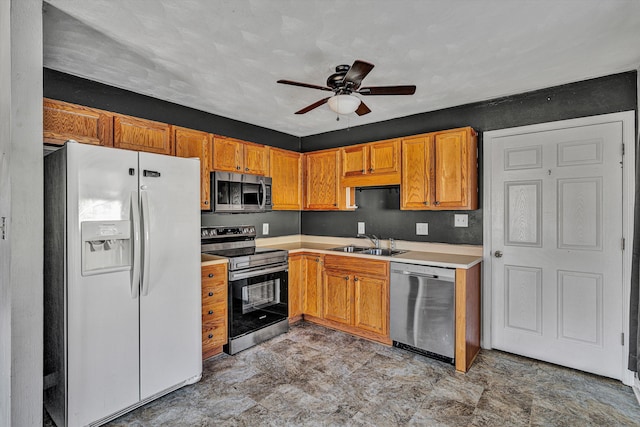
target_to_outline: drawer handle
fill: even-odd
[[[209,334],[208,337],[209,339],[213,338],[213,334]]]
[[[209,310],[208,313],[210,315],[212,315],[214,313],[213,310]]]
[[[209,273],[208,276],[210,278],[214,277],[214,274],[213,273]]]
[[[213,292],[209,292],[208,295],[209,297],[210,295],[210,297],[214,295],[214,293]]]

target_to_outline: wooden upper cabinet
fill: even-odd
[[[453,130],[431,133],[403,139],[402,148],[401,209],[412,210],[476,210],[478,205],[477,182],[477,133],[472,129],[468,127]]]
[[[106,146],[113,146],[113,117],[112,113],[96,109],[45,98],[43,102],[43,139],[44,143],[61,145],[70,139],[82,143]]]
[[[434,203],[438,209],[477,209],[478,194],[477,189],[477,140],[475,131],[469,128],[435,134],[434,139],[435,174],[434,185]]]
[[[272,200],[273,210],[302,210],[302,154],[300,153],[269,147],[269,169],[272,180]]]
[[[346,147],[341,148],[342,160],[342,176],[341,185],[345,187],[385,185],[392,185],[400,183],[401,143],[401,139],[393,139]]]
[[[201,210],[211,210],[210,191],[211,154],[212,146],[212,134],[200,131],[174,126],[173,129],[173,136],[175,143],[175,155],[179,157],[192,158],[200,158],[200,164],[201,204],[200,206]]]
[[[340,210],[340,149],[333,149],[331,150],[324,150],[315,152],[305,153],[305,184],[304,209],[311,210]]]
[[[407,138],[402,141],[402,168],[401,191],[401,209],[429,209],[432,198],[433,166],[432,157],[433,135],[429,134],[411,138]]]
[[[214,135],[213,144],[213,170],[262,175],[267,175],[267,150],[265,146],[257,144],[250,143],[236,139]]]
[[[116,114],[114,117],[114,147],[124,149],[170,155],[175,155],[175,150],[172,136],[171,127],[169,124],[123,115]]]

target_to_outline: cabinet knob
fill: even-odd
[[[315,262],[319,262],[319,258],[318,256],[315,260]]]
[[[361,173],[364,174],[365,172],[364,168],[363,170],[362,168]]]
[[[209,297],[210,295],[210,297],[214,295],[214,293],[213,292],[209,292],[208,295]]]
[[[440,203],[439,201],[435,201],[434,204],[435,205],[437,206],[441,204]]]
[[[349,280],[349,276],[345,276],[344,278],[346,282],[347,281]]]
[[[354,277],[354,281],[358,281],[359,280],[358,277]]]
[[[249,168],[247,167],[245,167],[245,171],[249,171]]]
[[[213,338],[213,334],[208,334],[208,338],[210,339]]]
[[[213,273],[209,273],[208,276],[210,278],[214,277],[214,274]]]
[[[204,201],[204,204],[207,205],[209,204],[209,201]]]
[[[426,201],[422,203],[424,203],[424,205],[428,205],[429,203],[430,202]]]
[[[241,169],[240,166],[236,166],[236,170],[240,170]]]
[[[333,206],[337,206],[336,202],[335,204],[334,202]]]
[[[210,315],[212,315],[214,313],[213,310],[209,310],[208,313]]]
[[[374,172],[374,170],[375,169],[371,168],[370,167],[369,172]]]

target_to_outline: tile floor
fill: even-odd
[[[451,365],[311,324],[303,323],[293,327],[290,332],[234,356],[222,355],[205,361],[202,381],[181,389],[111,422],[109,426],[580,426],[640,426],[640,407],[631,389],[616,381],[497,351],[482,351],[468,374],[456,373]],[[50,419],[45,414],[45,426],[52,426]]]

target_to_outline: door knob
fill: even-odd
[[[500,250],[494,252],[494,256],[497,258],[501,258],[503,255],[503,254]]]

